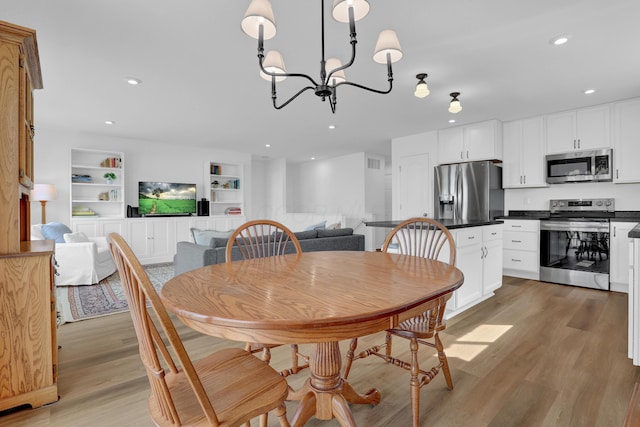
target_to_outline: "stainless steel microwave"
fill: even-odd
[[[603,181],[613,181],[612,149],[601,149],[585,151],[579,151],[549,155],[546,156],[546,180],[549,184]]]

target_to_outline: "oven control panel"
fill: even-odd
[[[563,212],[577,212],[586,211],[615,212],[615,199],[611,198],[599,198],[595,199],[564,199],[550,200],[550,213]]]

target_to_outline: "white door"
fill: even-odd
[[[398,163],[399,183],[399,217],[394,219],[401,220],[413,217],[429,216],[433,217],[432,201],[433,199],[433,171],[429,165],[429,154],[418,154],[420,155],[406,156],[401,157]]]

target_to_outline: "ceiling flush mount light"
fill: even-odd
[[[142,81],[140,79],[136,78],[127,78],[126,81],[128,84],[133,85],[137,85],[142,83]]]
[[[416,86],[415,90],[414,95],[419,98],[423,98],[429,95],[430,91],[427,84],[425,81],[426,77],[427,79],[428,74],[424,73],[421,73],[416,75],[416,77],[419,81]]]
[[[550,44],[555,45],[557,46],[562,45],[568,42],[570,37],[569,35],[560,35],[553,38],[549,41]]]
[[[461,110],[462,112],[462,107],[460,101],[458,100],[458,96],[460,96],[460,92],[453,92],[449,94],[452,98],[452,99],[449,106],[448,111],[455,114],[460,112]]]
[[[337,87],[344,85],[349,85],[375,93],[386,94],[391,92],[393,79],[392,64],[402,58],[403,54],[395,30],[385,30],[380,33],[375,48],[373,58],[375,62],[387,65],[387,79],[389,86],[386,90],[373,89],[347,80],[344,70],[353,65],[355,58],[357,41],[356,37],[355,22],[364,17],[368,14],[370,7],[367,0],[333,0],[332,15],[336,21],[349,24],[351,51],[351,59],[345,64],[335,58],[325,59],[325,1],[321,0],[321,57],[319,75],[319,81],[307,74],[286,72],[281,53],[274,51],[268,51],[265,57],[264,48],[264,41],[273,38],[276,34],[276,24],[270,0],[252,0],[241,22],[241,27],[245,34],[258,40],[258,54],[260,75],[264,78],[271,81],[273,107],[279,109],[283,108],[304,92],[311,90],[324,101],[328,100],[333,113],[335,113],[337,98]],[[309,84],[301,89],[282,104],[278,105],[276,83],[283,81],[288,77],[299,77],[307,80]]]

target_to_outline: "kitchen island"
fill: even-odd
[[[640,366],[640,224],[634,227],[628,234],[630,255],[629,258],[629,292],[628,299],[629,303],[628,320],[628,339],[629,343],[628,348],[628,357],[632,359],[634,365]]]
[[[502,238],[503,221],[476,221],[438,220],[450,230],[456,243],[456,265],[463,273],[465,277],[465,282],[454,294],[447,305],[446,317],[450,318],[493,296],[495,290],[502,286],[503,245]],[[403,221],[390,220],[388,221],[370,221],[364,223],[369,227],[393,228]]]

